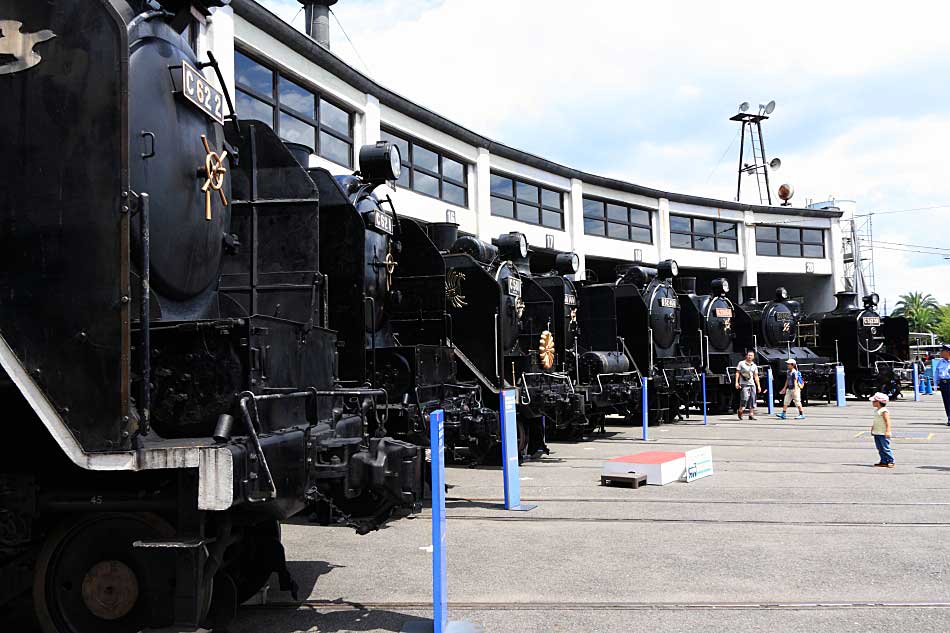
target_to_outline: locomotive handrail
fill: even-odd
[[[618,341],[619,340],[624,353],[627,357],[630,362],[633,369],[636,373],[642,377],[642,373],[639,368],[632,354],[626,345],[624,337],[618,337]]]
[[[494,383],[478,369],[475,365],[464,353],[461,349],[454,345],[450,339],[449,343],[455,355],[476,377],[483,385],[495,394],[500,393],[500,389],[496,387]],[[496,364],[497,362],[497,354],[496,356]]]
[[[560,379],[566,382],[570,387],[572,395],[576,393],[572,382],[569,375],[561,373],[529,372],[529,373],[522,372],[521,381],[524,385],[524,393],[521,398],[521,403],[525,405],[530,405],[531,401],[530,392],[526,378],[528,376],[546,376]],[[527,395],[527,400],[523,397]]]
[[[642,379],[642,375],[640,374],[639,370],[625,372],[597,374],[596,379],[600,390],[592,395],[600,395],[604,393],[604,388],[601,379],[603,377],[609,376],[616,377],[635,376],[639,379]]]

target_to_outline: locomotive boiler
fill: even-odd
[[[864,297],[861,304],[857,304],[857,294],[849,290],[834,294],[838,304],[832,311],[806,315],[802,321],[802,329],[809,325],[817,351],[844,365],[848,391],[859,397],[866,397],[877,391],[886,393],[893,398],[900,394],[903,387],[913,389],[913,367],[911,363],[909,343],[909,323],[905,317],[882,317],[877,309],[879,298],[875,292]]]
[[[429,413],[438,409],[444,410],[445,449],[457,459],[480,459],[498,439],[498,412],[481,405],[482,391],[476,382],[459,378],[454,350],[449,343],[445,283],[445,265],[437,248],[417,221],[398,216],[389,196],[381,200],[376,192],[384,183],[397,179],[401,165],[397,146],[383,142],[360,151],[360,171],[350,176],[333,177],[326,169],[311,169],[309,173],[321,191],[321,268],[342,282],[330,284],[329,298],[330,326],[339,333],[341,378],[348,385],[377,387],[387,392],[387,402],[377,402],[370,412],[378,433],[393,435],[421,445],[429,444]]]
[[[581,318],[580,340],[582,347],[591,350],[614,350],[618,342],[630,362],[628,368],[640,372],[649,380],[650,418],[658,422],[671,422],[689,413],[690,406],[695,403],[699,377],[680,347],[681,321],[680,303],[671,281],[678,275],[678,266],[674,260],[664,260],[655,268],[631,266],[622,271],[615,284],[593,284],[582,289],[579,314]],[[617,353],[593,363],[594,371],[622,374],[623,361]]]
[[[170,1],[140,14],[124,0],[10,1],[1,10],[3,38],[26,42],[29,34],[42,34],[20,60],[0,57],[0,130],[7,143],[0,159],[0,254],[0,403],[17,425],[16,440],[0,446],[0,514],[4,526],[0,552],[0,605],[32,588],[37,617],[45,633],[137,632],[147,627],[225,627],[235,610],[276,572],[283,588],[294,589],[280,542],[279,521],[320,505],[334,507],[346,523],[366,533],[394,514],[415,510],[421,500],[422,449],[372,432],[364,402],[386,401],[383,389],[337,385],[337,333],[327,327],[327,275],[320,270],[320,207],[317,187],[269,127],[228,115],[230,99],[208,79],[218,69],[212,56],[197,56],[181,33],[193,15],[206,15],[226,1]]]

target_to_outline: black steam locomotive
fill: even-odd
[[[707,387],[707,406],[710,413],[730,410],[734,397],[734,369],[747,350],[753,347],[747,340],[749,332],[753,331],[752,317],[728,298],[729,287],[728,280],[722,278],[712,280],[709,295],[696,295],[696,278],[681,277],[678,284],[681,302],[683,331],[681,335],[681,342],[686,354],[692,358],[694,366],[705,375]]]
[[[595,284],[584,286],[581,291],[579,313],[581,348],[602,353],[596,358],[590,356],[593,372],[614,374],[620,378],[620,389],[626,398],[637,395],[631,384],[638,374],[648,378],[650,417],[654,422],[671,422],[688,414],[691,407],[695,405],[699,386],[699,376],[680,347],[681,317],[680,303],[672,284],[679,271],[675,260],[665,260],[655,268],[632,266],[623,270],[614,284]]]
[[[862,305],[857,305],[857,293],[850,291],[835,293],[837,304],[835,309],[829,312],[810,314],[803,318],[801,325],[802,335],[807,331],[817,350],[844,366],[848,391],[858,397],[866,397],[878,390],[896,398],[904,388],[913,389],[913,367],[910,356],[909,337],[909,323],[905,317],[882,317],[877,310],[879,296],[873,293],[862,298]]]
[[[337,365],[338,333],[329,328],[328,289],[358,282],[362,260],[349,260],[329,276],[321,267],[326,239],[318,187],[268,126],[224,115],[229,99],[206,81],[202,68],[217,68],[214,59],[199,59],[181,34],[195,10],[205,14],[225,1],[163,2],[163,9],[138,13],[123,0],[9,1],[0,11],[5,37],[23,41],[24,59],[0,59],[0,129],[5,140],[0,188],[0,398],[9,420],[17,420],[17,438],[0,448],[0,605],[32,587],[36,611],[44,632],[138,631],[142,628],[224,626],[238,604],[258,590],[275,570],[285,588],[293,588],[280,541],[278,521],[318,506],[328,507],[363,533],[395,514],[413,511],[421,500],[423,450],[382,435],[376,410],[390,402],[387,391],[355,383],[341,386]]]
[[[750,318],[742,322],[737,329],[737,342],[745,351],[754,350],[756,363],[761,367],[772,369],[775,395],[787,379],[787,359],[794,359],[806,385],[802,397],[807,400],[812,397],[831,399],[834,393],[834,368],[829,358],[821,355],[799,339],[799,325],[803,317],[800,303],[789,298],[787,290],[783,287],[777,288],[771,301],[759,301],[757,297],[757,287],[747,286],[742,288],[744,300],[739,307]]]

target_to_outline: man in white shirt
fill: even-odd
[[[738,418],[742,420],[745,409],[749,408],[749,420],[755,420],[756,394],[762,391],[758,374],[758,368],[754,361],[754,351],[748,351],[744,360],[740,361],[736,368],[735,388],[740,391],[740,399],[738,411]]]

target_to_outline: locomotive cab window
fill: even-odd
[[[706,218],[698,218],[676,215],[670,215],[670,244],[672,248],[689,249],[703,251],[734,253],[738,253],[738,223]]]
[[[461,161],[453,158],[444,153],[425,146],[409,136],[391,131],[384,128],[381,133],[381,140],[387,141],[397,146],[399,150],[403,168],[397,185],[431,197],[437,198],[454,205],[468,208],[467,165]]]
[[[563,230],[563,193],[532,182],[492,172],[490,180],[491,198],[491,215],[505,217],[532,224]]]
[[[765,256],[820,258],[825,258],[824,241],[824,231],[820,229],[803,229],[795,227],[756,226],[756,255]]]
[[[584,227],[585,234],[637,242],[652,244],[652,214],[650,209],[607,200],[583,197]]]
[[[354,141],[352,132],[353,114],[324,98],[319,92],[311,89],[299,81],[236,50],[235,59],[236,106],[238,116],[243,119],[259,120],[271,125],[283,140],[307,146],[317,155],[346,167],[352,167]]]

